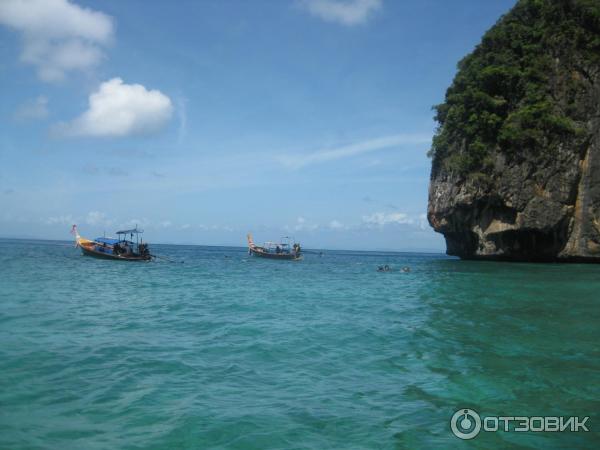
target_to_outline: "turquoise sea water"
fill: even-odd
[[[249,258],[243,249],[218,247],[154,246],[154,252],[186,262],[124,263],[85,258],[67,242],[0,240],[0,449],[235,448],[242,449],[443,448],[599,448],[600,432],[600,266],[466,262],[435,255],[346,252],[326,252],[323,257],[308,254],[302,262],[281,262]],[[467,407],[489,416],[562,415],[590,416],[587,433],[551,433],[483,432],[471,441],[461,441],[450,433],[450,418],[457,409]],[[411,267],[411,272],[376,273],[379,264]]]

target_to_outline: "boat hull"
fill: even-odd
[[[280,254],[275,253],[267,252],[259,248],[255,247],[253,248],[249,248],[250,253],[255,256],[269,259],[284,260],[299,260],[303,257],[301,254],[289,253],[278,253]]]
[[[85,256],[89,256],[101,259],[106,259],[124,261],[147,261],[151,259],[151,255],[143,256],[134,256],[116,255],[103,252],[97,251],[89,246],[80,245],[82,252]]]

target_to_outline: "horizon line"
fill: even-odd
[[[331,248],[313,248],[305,247],[306,250],[319,251],[366,252],[364,253],[373,252],[400,253],[412,253],[425,254],[446,255],[445,251],[432,249],[409,250],[407,249],[403,250],[381,249],[383,248],[365,250],[367,249],[353,249]],[[168,242],[154,242],[150,245],[162,245],[185,246],[212,247],[223,247],[241,249],[247,248],[247,246],[239,245],[200,244],[190,243],[185,244]],[[0,240],[38,241],[72,243],[73,239],[54,239],[31,237],[18,237],[0,236]]]

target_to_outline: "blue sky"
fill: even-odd
[[[244,245],[246,232],[253,231],[257,242],[291,234],[306,247],[357,249],[423,250],[444,251],[443,238],[432,231],[425,220],[430,163],[426,155],[435,126],[431,107],[442,99],[456,71],[456,63],[478,43],[483,33],[514,4],[514,0],[477,1],[339,0],[223,1],[133,1],[1,0],[0,11],[0,236],[67,239],[71,224],[77,223],[82,234],[91,237],[136,223],[145,229],[149,242]]]

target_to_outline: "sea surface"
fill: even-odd
[[[0,240],[0,449],[269,449],[600,448],[600,265],[580,265],[473,262],[426,254],[326,251],[323,255],[309,254],[300,262],[262,260],[248,255],[243,248],[156,245],[152,251],[179,262],[127,263],[86,258],[69,242]],[[587,432],[483,432],[468,442],[451,433],[450,418],[460,408],[471,408],[483,416],[589,416]],[[376,267],[387,263],[393,271],[379,274]],[[398,270],[409,265],[409,274]]]

